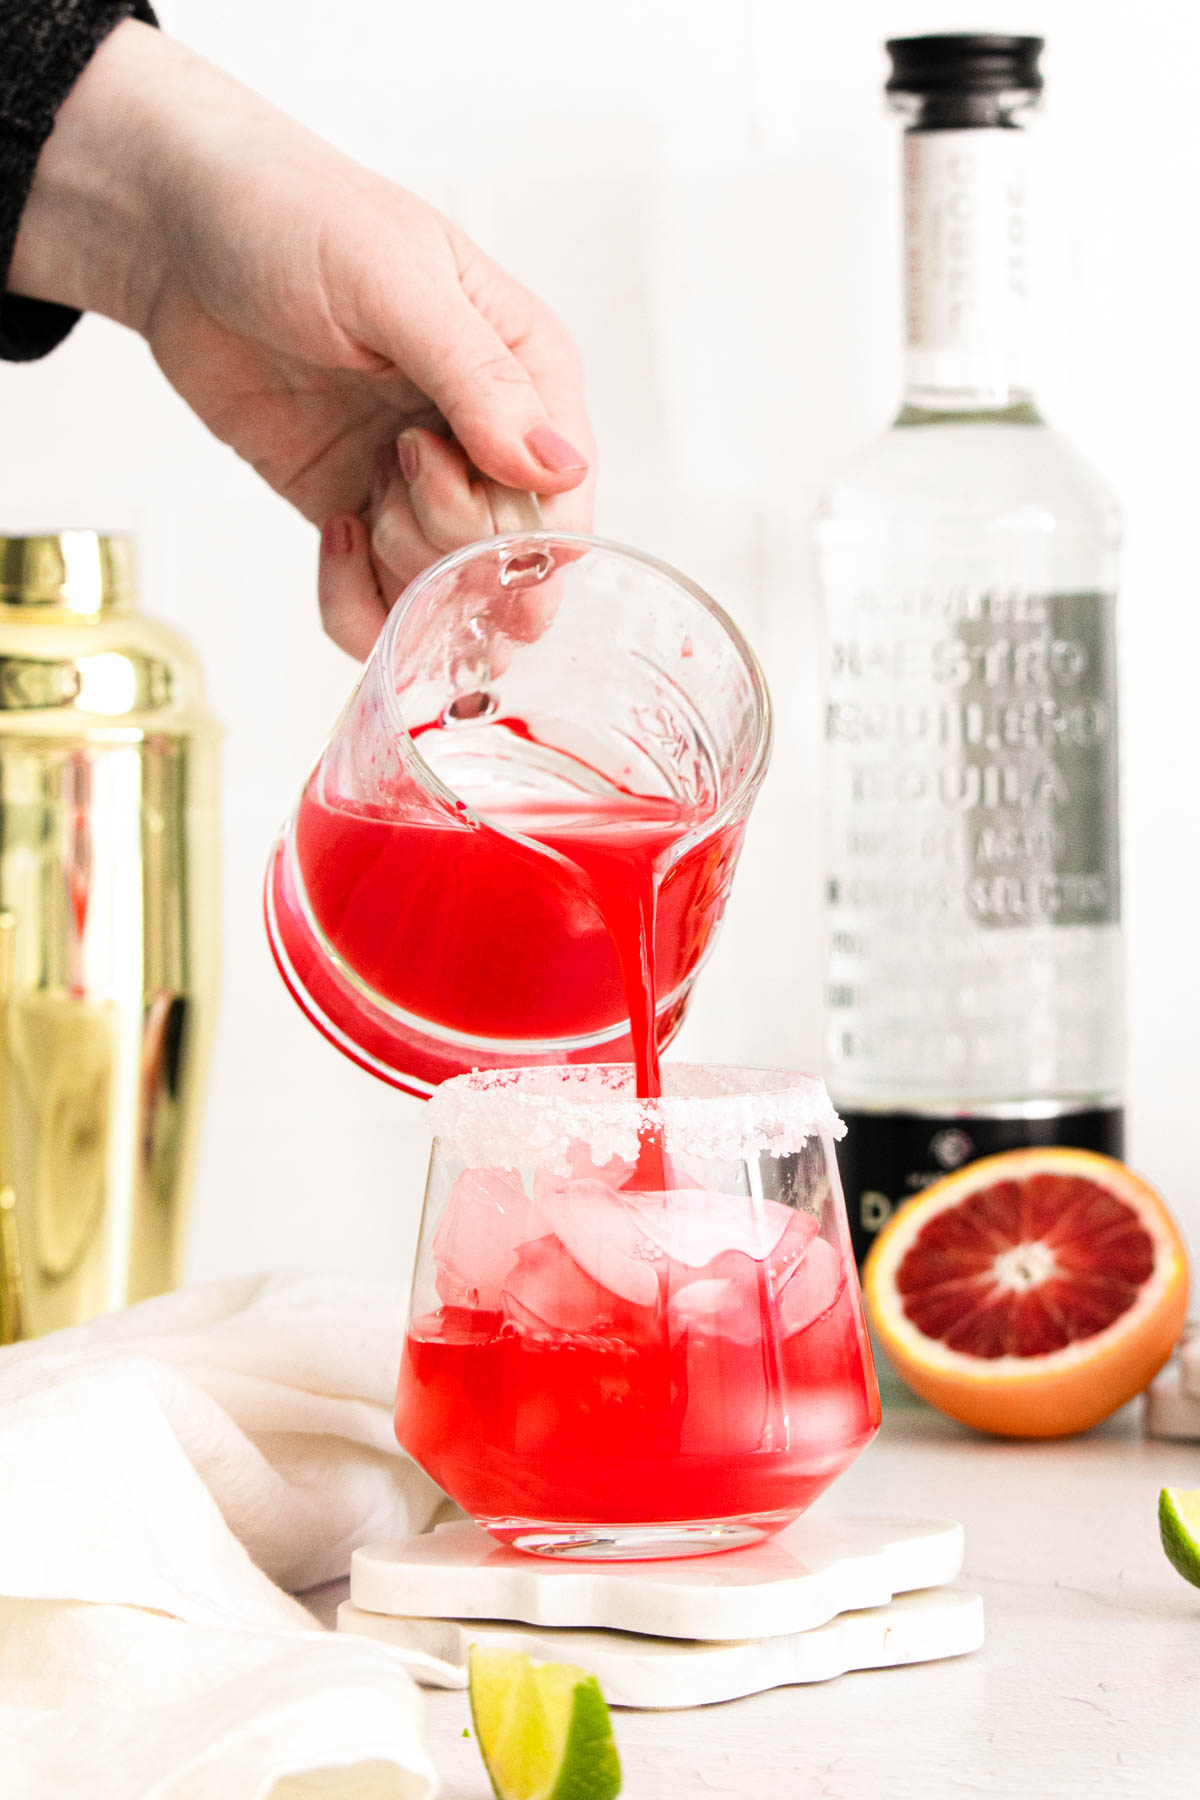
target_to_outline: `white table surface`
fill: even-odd
[[[1161,1485],[1200,1486],[1200,1446],[1143,1439],[1136,1406],[1082,1439],[1040,1444],[991,1440],[972,1435],[888,1387],[883,1430],[871,1449],[820,1504],[825,1510],[953,1515],[966,1525],[966,1563],[961,1583],[984,1594],[988,1637],[981,1652],[955,1661],[869,1673],[684,1712],[613,1713],[625,1774],[625,1800],[932,1800],[986,1796],[1015,1800],[1193,1800],[1200,1795],[1200,1592],[1175,1575],[1159,1545],[1156,1510]],[[462,1736],[470,1718],[465,1693],[427,1693],[427,1739],[444,1784],[442,1800],[490,1800],[491,1791],[474,1742]]]

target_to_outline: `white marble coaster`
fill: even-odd
[[[427,1534],[393,1544],[365,1546],[353,1552],[349,1599],[360,1611],[409,1619],[510,1620],[551,1627],[604,1628],[663,1637],[719,1641],[770,1638],[810,1631],[844,1612],[885,1606],[896,1594],[940,1586],[957,1576],[963,1559],[963,1527],[953,1521],[876,1518],[844,1519],[817,1515],[802,1518],[775,1537],[748,1548],[694,1558],[625,1564],[561,1562],[504,1548],[469,1520],[445,1524]]]
[[[983,1643],[983,1605],[979,1595],[952,1589],[933,1589],[902,1595],[884,1606],[845,1614],[813,1630],[759,1640],[708,1643],[606,1630],[554,1629],[481,1621],[399,1618],[364,1611],[347,1600],[339,1608],[337,1630],[378,1639],[397,1648],[414,1679],[424,1686],[462,1688],[466,1683],[469,1646],[522,1651],[538,1659],[572,1662],[596,1677],[609,1704],[642,1709],[683,1708],[730,1700],[775,1687],[824,1681],[853,1670],[885,1668],[962,1655],[977,1649]]]

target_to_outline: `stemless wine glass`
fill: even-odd
[[[600,539],[538,531],[492,539],[451,555],[420,576],[400,599],[273,855],[265,895],[269,936],[285,982],[311,1019],[349,1056],[385,1079],[425,1096],[446,1077],[474,1067],[616,1059],[630,1054],[628,1008],[613,939],[560,841],[563,820],[614,842],[653,829],[671,838],[661,874],[657,922],[657,1038],[665,1043],[677,1026],[723,907],[750,806],[765,769],[770,741],[769,705],[761,670],[739,631],[709,596],[664,563]]]
[[[627,1065],[597,1065],[480,1072],[447,1081],[431,1100],[434,1142],[395,1417],[398,1441],[497,1540],[534,1553],[591,1559],[666,1558],[736,1548],[773,1533],[802,1513],[867,1445],[879,1425],[879,1399],[832,1143],[842,1129],[819,1079],[793,1073],[683,1065],[667,1066],[662,1100],[638,1100]]]

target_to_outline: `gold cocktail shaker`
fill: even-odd
[[[83,529],[0,539],[0,1343],[35,1335],[165,1290],[177,1281],[217,981],[217,729],[206,709],[198,658],[178,633],[138,612],[132,539]]]

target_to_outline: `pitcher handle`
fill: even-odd
[[[541,531],[544,527],[540,504],[535,494],[507,487],[488,478],[484,478],[482,485],[491,510],[496,535],[501,536]]]

